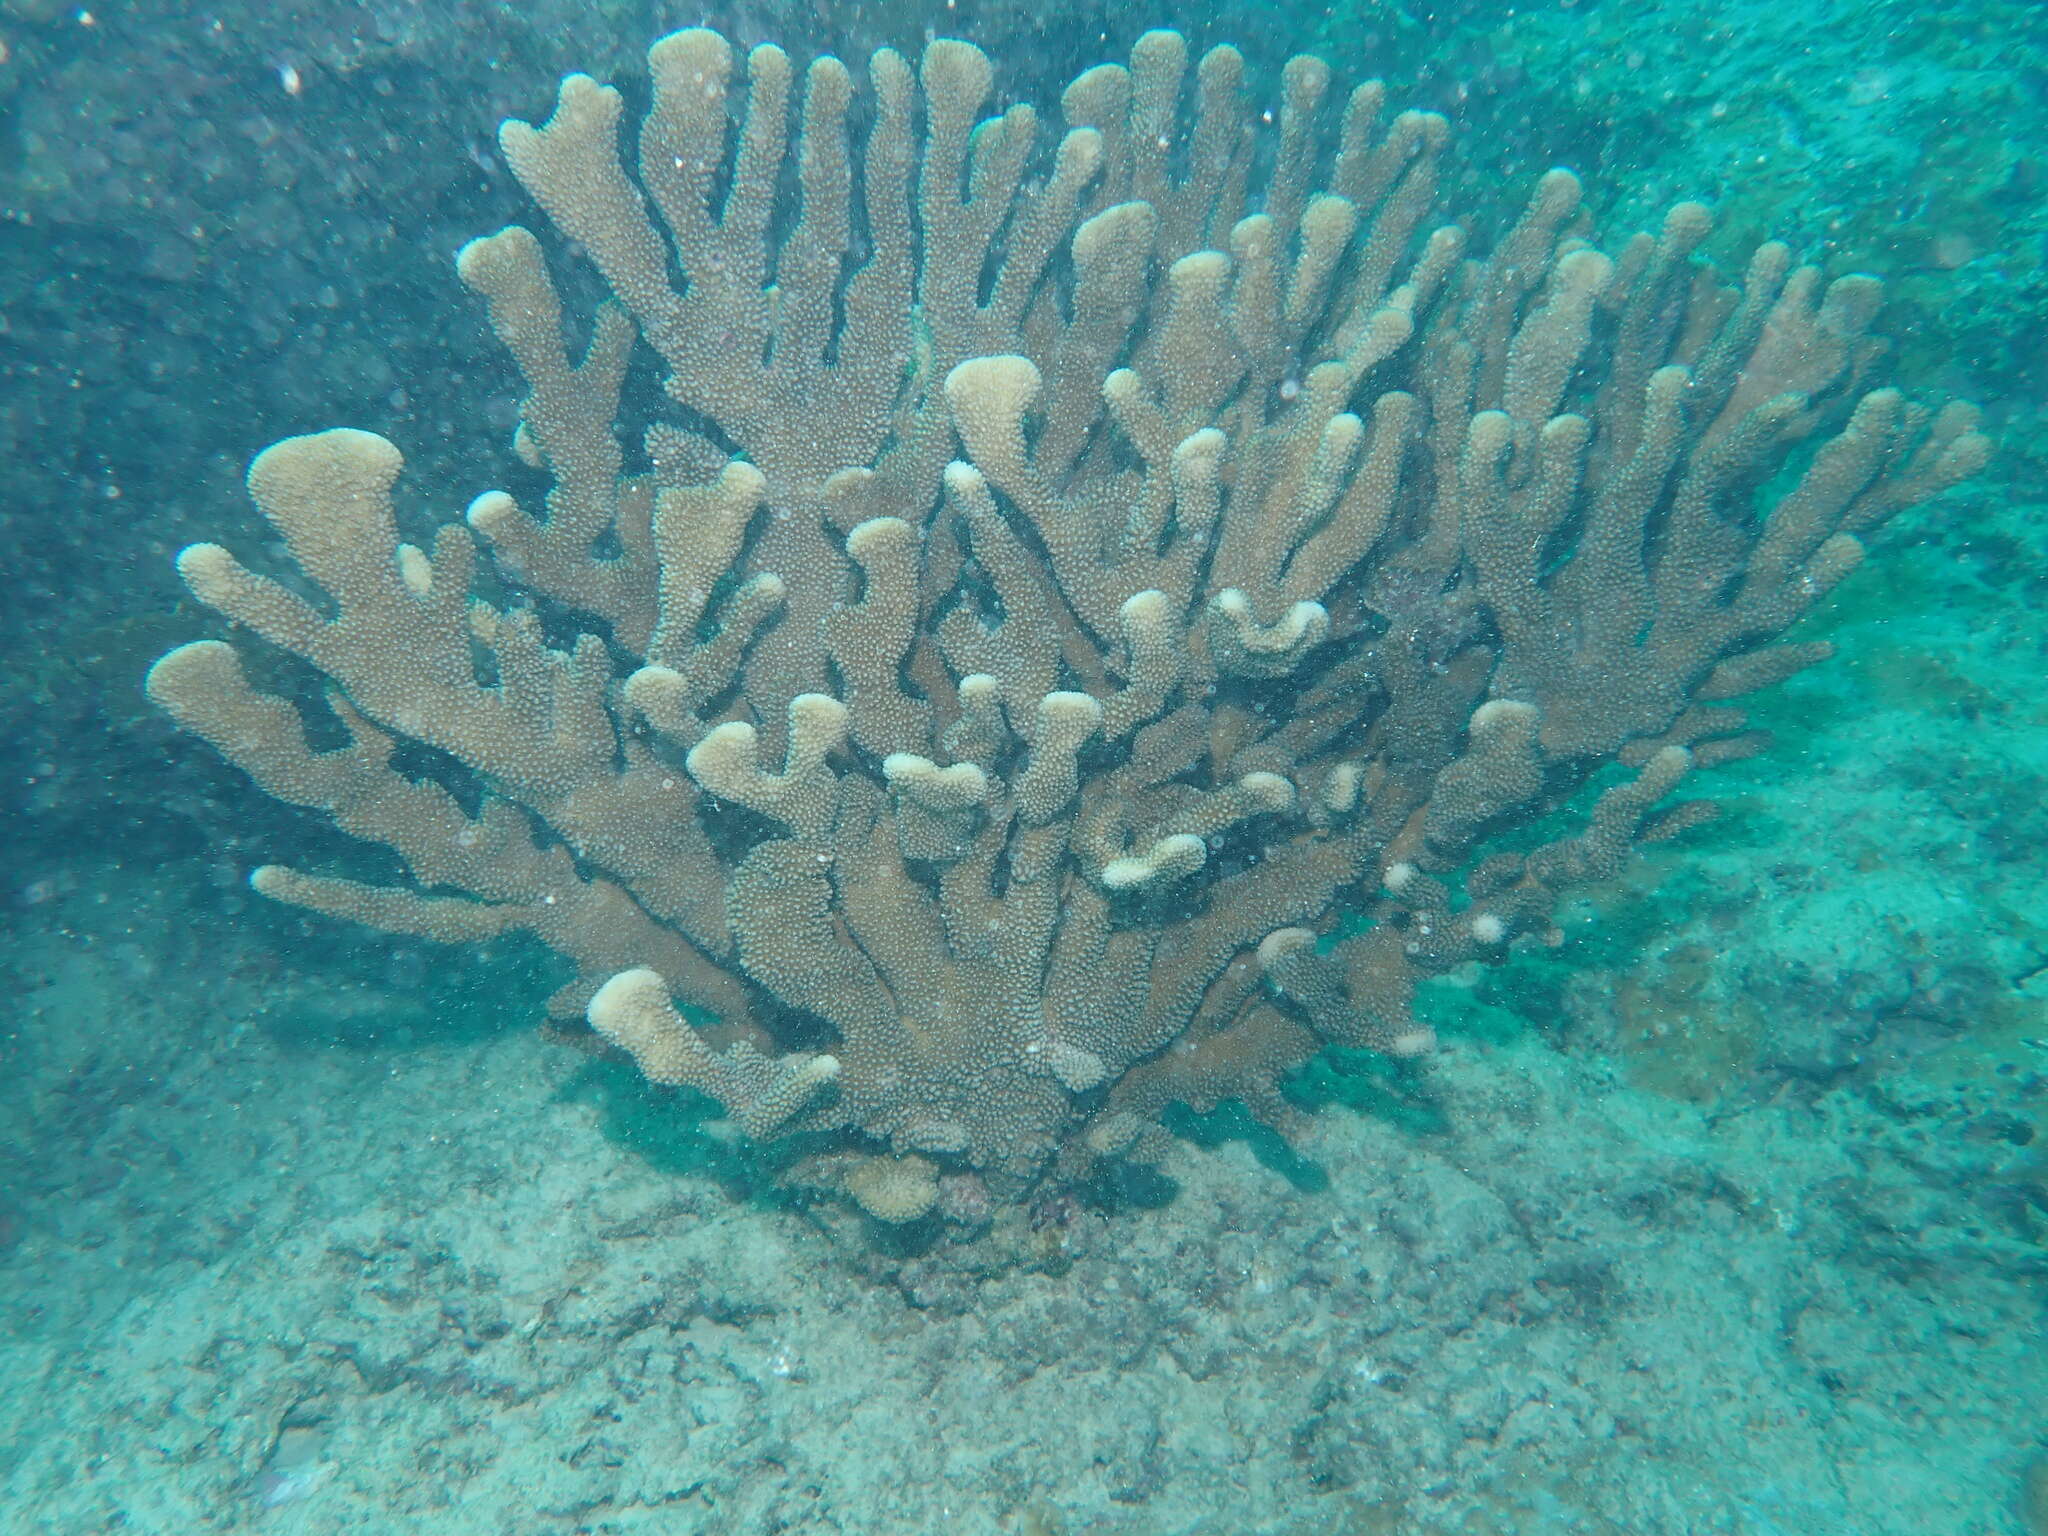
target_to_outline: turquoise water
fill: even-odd
[[[9,996],[0,1102],[0,1531],[232,1532],[1855,1533],[2048,1532],[2042,1324],[2048,1052],[2040,693],[2048,37],[2026,6],[1596,4],[1168,13],[540,5],[65,6],[0,3],[0,402]],[[572,70],[617,84],[632,180],[577,136],[611,101]]]

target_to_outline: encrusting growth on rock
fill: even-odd
[[[190,590],[229,621],[324,673],[347,746],[314,750],[293,707],[252,687],[228,644],[200,640],[155,665],[150,696],[276,795],[398,855],[412,879],[391,888],[270,866],[253,883],[274,899],[447,943],[530,930],[576,967],[551,1007],[628,1053],[650,1080],[708,1093],[754,1139],[803,1132],[814,1151],[794,1174],[892,1222],[923,1217],[958,1175],[1015,1199],[1048,1169],[1147,1154],[1160,1107],[1233,1098],[1278,1115],[1280,1078],[1329,1041],[1414,1057],[1432,1044],[1409,1006],[1418,981],[1550,935],[1558,894],[1709,813],[1668,799],[1694,768],[1756,750],[1734,700],[1826,655],[1780,637],[1859,560],[1868,530],[1977,470],[1989,450],[1967,405],[1931,410],[1873,386],[1875,282],[1822,276],[1771,244],[1731,283],[1698,256],[1709,215],[1682,203],[1656,234],[1597,249],[1570,173],[1552,170],[1488,255],[1433,218],[1448,126],[1433,113],[1386,114],[1377,82],[1342,93],[1317,59],[1287,65],[1277,115],[1250,106],[1238,54],[1157,31],[1066,89],[1058,131],[1021,103],[991,116],[992,65],[963,42],[806,67],[696,28],[657,42],[634,164],[622,160],[619,93],[572,75],[545,125],[504,124],[503,154],[562,239],[592,260],[613,295],[587,326],[566,316],[542,240],[516,227],[471,243],[457,263],[527,382],[514,450],[553,481],[541,507],[488,491],[424,550],[399,542],[389,496],[401,457],[383,438],[345,429],[279,442],[255,459],[249,491],[322,604],[204,544],[179,557]],[[639,342],[660,359],[672,418],[630,421],[621,396]],[[1595,786],[1586,821],[1537,847],[1498,843]]]

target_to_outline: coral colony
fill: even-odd
[[[323,673],[348,745],[315,751],[294,705],[252,688],[229,644],[200,640],[157,662],[150,695],[272,793],[398,855],[412,883],[384,888],[273,865],[252,878],[268,897],[449,944],[527,929],[577,967],[551,1007],[629,1053],[649,1079],[708,1093],[751,1138],[803,1137],[790,1174],[897,1223],[931,1211],[948,1176],[1013,1201],[1044,1177],[1157,1154],[1161,1107],[1234,1098],[1278,1115],[1277,1080],[1329,1042],[1413,1057],[1433,1043],[1410,1009],[1417,981],[1551,936],[1560,893],[1711,813],[1674,795],[1692,769],[1755,751],[1737,700],[1825,657],[1826,646],[1780,639],[1862,556],[1861,534],[1977,470],[1989,450],[1969,406],[1928,409],[1870,382],[1877,283],[1822,275],[1766,244],[1731,283],[1698,256],[1710,216],[1694,203],[1612,250],[1593,243],[1574,176],[1554,169],[1487,253],[1433,218],[1448,126],[1302,56],[1287,65],[1277,121],[1248,104],[1240,55],[1156,31],[1064,91],[1059,132],[1022,104],[988,118],[992,64],[963,42],[933,42],[917,68],[885,49],[854,73],[691,29],[651,49],[652,103],[624,166],[617,91],[572,75],[544,127],[508,121],[500,143],[521,184],[610,286],[578,357],[539,238],[516,226],[466,246],[457,267],[527,382],[515,448],[553,481],[542,507],[488,491],[425,549],[398,541],[389,495],[401,457],[383,438],[346,429],[280,441],[254,460],[248,487],[324,606],[202,544],[178,562],[202,602]],[[642,342],[661,361],[668,404],[653,421],[621,406],[630,357]],[[1548,842],[1529,827],[1570,805],[1591,806]]]

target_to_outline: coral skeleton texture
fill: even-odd
[[[425,550],[399,541],[390,499],[401,456],[381,437],[342,429],[276,443],[250,469],[252,497],[323,604],[203,544],[178,561],[192,592],[227,619],[324,673],[347,745],[316,751],[293,704],[253,688],[228,643],[187,644],[155,665],[150,695],[268,790],[399,856],[412,883],[390,889],[274,866],[252,877],[274,899],[450,944],[528,929],[576,966],[551,1011],[587,1022],[656,1082],[700,1089],[753,1138],[802,1137],[792,1175],[894,1223],[924,1217],[957,1176],[1014,1199],[1044,1176],[1157,1153],[1161,1107],[1236,1099],[1280,1117],[1279,1079],[1329,1042],[1415,1056],[1433,1044],[1410,1010],[1417,981],[1552,935],[1558,894],[1711,813],[1674,795],[1693,768],[1756,750],[1736,700],[1826,655],[1781,636],[1859,560],[1866,530],[1978,469],[1989,449],[1969,406],[1926,409],[1873,382],[1875,281],[1822,276],[1768,244],[1729,282],[1696,255],[1710,220],[1696,203],[1610,251],[1591,242],[1574,176],[1554,169],[1485,255],[1436,216],[1448,125],[1296,57],[1271,115],[1252,104],[1239,55],[1156,31],[1066,88],[1056,131],[1024,104],[992,112],[993,66],[964,42],[807,66],[698,28],[655,44],[650,109],[628,149],[616,90],[572,75],[545,126],[506,122],[500,144],[519,181],[615,296],[587,323],[567,317],[539,237],[514,227],[466,246],[457,265],[526,380],[516,451],[553,483],[540,507],[489,491]],[[651,422],[621,402],[640,350],[658,359],[668,402]],[[1600,776],[1587,816],[1549,842],[1525,834]]]

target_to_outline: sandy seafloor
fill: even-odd
[[[2043,1356],[2048,1180],[2041,786],[2048,775],[2039,620],[2012,597],[2040,567],[2037,523],[2021,512],[1993,583],[1954,548],[1902,550],[1837,597],[1838,662],[1787,687],[1772,715],[1795,726],[1787,753],[1716,776],[1731,817],[1577,905],[1561,960],[1516,991],[1467,976],[1439,986],[1446,1047],[1392,1102],[1348,1091],[1310,1116],[1292,1179],[1244,1138],[1175,1154],[1173,1202],[914,1256],[877,1251],[846,1215],[733,1194],[734,1159],[626,1072],[536,1035],[531,984],[484,996],[488,967],[257,914],[222,895],[239,871],[76,866],[14,872],[36,898],[15,903],[2,1109],[12,1128],[0,1214],[1,1527],[43,1533],[924,1533],[1742,1533],[1757,1536],[2038,1536],[2048,1518],[2048,1366]]]

